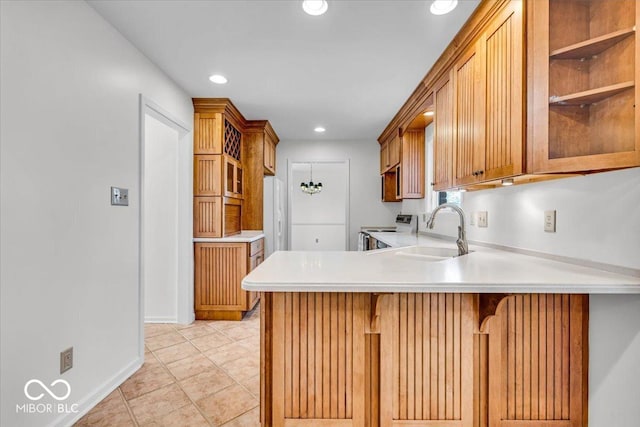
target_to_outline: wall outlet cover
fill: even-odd
[[[487,228],[488,226],[488,212],[486,211],[481,211],[476,214],[478,214],[477,221],[478,227],[483,228]]]
[[[546,232],[555,233],[556,231],[556,210],[549,210],[544,212],[544,231]]]
[[[476,212],[472,212],[470,216],[470,225],[476,225],[477,221],[477,214]]]
[[[71,347],[61,352],[60,353],[60,374],[61,374],[67,371],[73,367],[73,347]]]

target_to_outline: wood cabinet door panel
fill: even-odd
[[[221,197],[194,197],[194,237],[222,237],[222,218],[223,202]]]
[[[222,114],[218,113],[194,113],[194,154],[222,154],[222,149],[223,134],[222,125]]]
[[[380,402],[380,426],[385,427],[400,425],[442,425],[473,426],[474,389],[473,385],[474,296],[467,294],[395,294],[383,296],[384,300],[381,319],[380,346],[380,388],[382,395]]]
[[[588,295],[532,294],[508,296],[498,307],[495,317],[489,320],[488,389],[489,426],[504,427],[515,425],[523,427],[545,425],[573,427],[583,426],[586,420],[588,362],[587,358],[588,324]]]
[[[195,243],[195,310],[243,310],[245,306],[244,293],[240,286],[242,280],[246,274],[247,245],[243,243]]]
[[[194,196],[222,196],[222,155],[194,155]]]
[[[453,155],[454,143],[456,139],[454,89],[450,73],[436,84],[434,91],[435,115],[434,139],[433,143],[434,155],[434,182],[432,183],[434,190],[438,191],[450,188],[453,184]]]
[[[489,180],[518,175],[523,172],[523,147],[524,143],[523,122],[523,89],[524,75],[523,67],[524,59],[522,1],[512,1],[493,20],[482,39],[483,49],[486,59],[486,122],[483,175],[481,180]]]
[[[413,198],[423,198],[425,193],[424,185],[425,181],[425,143],[424,128],[417,130],[409,130],[405,132],[401,139],[402,145],[402,155],[401,168],[396,172],[401,174],[400,198],[406,199]]]
[[[262,405],[265,411],[263,425],[276,426],[310,426],[365,427],[365,324],[367,320],[364,294],[344,293],[272,293],[269,297],[269,318],[262,317],[269,339],[263,357],[270,362],[270,369],[261,375],[264,389]]]
[[[386,142],[381,145],[380,152],[380,173],[382,174],[389,170],[390,169],[389,154],[389,144],[390,143]]]
[[[482,48],[482,43],[475,43],[462,57],[454,67],[456,125],[456,132],[455,147],[453,155],[454,163],[454,186],[463,185],[475,182],[481,179],[484,172],[484,130],[485,110],[484,106],[485,84],[485,59]]]

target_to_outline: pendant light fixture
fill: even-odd
[[[321,183],[313,183],[312,172],[313,165],[314,164],[310,163],[310,180],[308,183],[302,182],[300,186],[301,191],[307,194],[312,195],[321,192],[323,187]]]

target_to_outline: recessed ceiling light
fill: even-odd
[[[322,15],[326,12],[328,8],[328,4],[326,0],[304,0],[302,4],[303,10],[308,14],[314,16]]]
[[[427,117],[434,116],[435,112],[434,114],[434,111],[426,111],[426,112],[422,114],[425,116],[429,116]]]
[[[448,13],[452,11],[457,6],[458,0],[434,0],[430,7],[430,12],[435,15],[443,15]]]
[[[318,133],[322,133],[325,132],[326,129],[323,127],[319,126],[315,128],[314,127],[314,131]]]
[[[509,186],[514,185],[514,180],[511,178],[506,178],[508,179],[503,179],[501,185],[504,186]]]
[[[223,76],[218,74],[214,74],[209,77],[209,80],[214,83],[219,84],[223,84],[227,83],[227,79]]]

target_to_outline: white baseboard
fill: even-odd
[[[178,323],[177,318],[175,317],[145,317],[144,322],[147,323]]]
[[[93,392],[78,402],[78,413],[74,413],[64,414],[60,417],[52,422],[48,427],[63,426],[71,426],[87,413],[140,368],[144,362],[143,358],[138,357],[109,380],[104,383]]]

